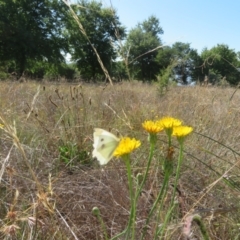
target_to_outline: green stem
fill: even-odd
[[[134,199],[133,189],[132,184],[132,179],[131,168],[129,155],[126,155],[122,157],[126,165],[127,171],[128,180],[129,190],[131,204],[130,215],[129,219],[128,224],[125,230],[124,230],[120,233],[113,237],[111,240],[120,239],[118,238],[126,233],[127,233],[126,239],[128,239],[129,231],[132,225],[133,222],[135,224],[135,218],[134,218],[136,210],[136,205]],[[133,225],[132,231],[132,235],[134,238],[135,232],[135,226],[134,227]]]
[[[131,166],[130,162],[129,155],[126,155],[124,159],[126,164],[128,179],[129,189],[131,204],[131,209],[130,213],[129,222],[127,228],[128,230],[131,229],[132,227],[132,239],[134,239],[135,233],[135,225],[136,207],[136,203],[134,198],[132,182]],[[127,237],[128,239],[129,232],[130,231],[127,231]]]
[[[144,239],[146,232],[147,226],[152,215],[160,199],[161,199],[161,202],[160,207],[158,212],[160,213],[161,209],[162,209],[163,201],[164,197],[161,196],[165,196],[166,190],[168,186],[169,179],[169,175],[167,172],[164,177],[164,179],[163,184],[159,193],[156,200],[155,201],[152,207],[145,224],[141,238],[141,240]],[[159,214],[158,215],[159,217]],[[158,220],[157,221],[158,223]]]
[[[162,234],[160,235],[159,239],[162,239],[162,236],[163,234],[169,219],[170,219],[171,215],[172,212],[175,206],[175,205],[171,207],[169,211],[168,211],[166,216],[165,219],[165,220],[162,226],[159,230],[160,231],[156,231],[155,233],[154,240],[155,240],[160,233]]]
[[[171,147],[172,143],[172,138],[171,134],[169,135],[168,136],[168,147]]]
[[[167,193],[168,185],[169,182],[168,181],[163,195],[161,199],[160,205],[158,211],[156,222],[157,223],[159,223],[160,216],[160,212],[161,213],[164,201],[165,198]],[[158,230],[158,227],[156,227],[155,235],[158,236],[156,234]]]
[[[134,214],[133,217],[135,223],[136,215],[136,207],[138,199],[142,191],[142,189],[146,181],[148,174],[151,163],[153,157],[156,141],[157,139],[156,134],[151,134],[149,135],[150,139],[150,150],[148,159],[147,166],[143,179],[137,191],[137,193],[134,200],[134,204],[135,210],[133,214]]]
[[[128,226],[127,228],[123,230],[123,231],[112,238],[110,239],[112,240],[119,239],[119,237],[123,235],[128,231]]]
[[[99,210],[98,207],[94,207],[92,210],[93,216],[94,214],[97,218],[101,225],[101,227],[104,233],[105,239],[106,240],[108,240],[109,239],[107,233],[106,227],[102,218]]]
[[[182,163],[183,157],[183,142],[180,142],[180,148],[179,152],[178,163],[177,168],[175,181],[173,191],[172,197],[170,205],[170,209],[167,213],[167,215],[164,221],[163,225],[160,230],[162,236],[163,233],[170,218],[173,210],[175,206],[174,203],[175,196],[178,182],[180,175],[180,171]],[[157,236],[159,234],[158,232]],[[161,237],[160,238],[161,240]]]
[[[145,172],[144,177],[139,188],[138,189],[136,197],[136,201],[137,201],[139,196],[141,193],[143,187],[146,181],[148,174],[148,173],[151,163],[152,160],[155,147],[155,141],[156,143],[155,139],[151,139],[151,137],[154,138],[155,136],[156,135],[152,136],[150,134],[150,151],[148,159],[147,167]]]
[[[176,192],[178,182],[180,174],[180,171],[183,159],[183,143],[181,143],[180,146],[179,155],[177,168],[175,181],[174,186],[173,193],[170,206],[171,208],[173,205],[173,204]]]
[[[99,215],[97,215],[97,217],[101,225],[101,227],[103,230],[105,238],[105,240],[108,240],[109,239],[107,233],[106,227],[103,221],[101,216]]]
[[[129,228],[130,230],[133,224],[132,233],[132,239],[134,239],[135,233],[135,227],[136,211],[136,207],[138,199],[141,193],[143,187],[146,181],[151,163],[152,160],[155,147],[155,145],[157,138],[155,134],[154,135],[150,135],[150,151],[148,159],[147,167],[145,172],[144,177],[140,185],[134,198],[133,194],[132,183],[131,169],[129,155],[124,156],[123,158],[125,161],[127,169],[128,179],[129,188],[131,203],[131,207],[129,220],[127,228],[125,230],[114,237],[113,236],[112,240],[119,239],[119,237],[126,233],[127,233],[126,238],[126,239],[130,239],[128,238],[129,234]]]
[[[200,216],[199,215],[195,215],[193,219],[193,221],[195,221],[198,225],[199,227],[204,240],[208,240],[210,239],[208,235],[207,230],[204,224],[203,223],[203,222]]]

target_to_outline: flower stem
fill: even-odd
[[[199,215],[195,215],[193,219],[193,221],[195,221],[197,223],[199,227],[204,240],[208,240],[210,239],[208,235],[207,230],[200,216]]]
[[[105,239],[106,240],[108,240],[109,239],[107,234],[106,225],[105,225],[100,213],[99,209],[96,207],[94,207],[92,211],[92,212],[97,218],[101,225],[101,227],[104,233]]]
[[[161,210],[163,201],[162,200],[163,200],[163,196],[165,196],[166,190],[167,189],[170,175],[167,172],[164,177],[164,179],[163,184],[159,193],[152,207],[145,224],[141,238],[141,240],[144,239],[146,232],[147,226],[152,215],[160,199],[161,199],[161,204],[160,203],[159,213]]]
[[[181,143],[180,146],[179,155],[177,168],[175,181],[174,186],[172,197],[170,207],[172,207],[174,200],[176,192],[178,182],[180,174],[180,171],[183,159],[183,143]]]
[[[160,230],[157,235],[161,232],[161,236],[162,236],[163,233],[170,218],[173,210],[175,206],[174,203],[175,196],[178,182],[180,174],[181,164],[182,166],[183,154],[183,142],[181,142],[180,145],[179,155],[178,159],[178,163],[176,172],[176,176],[174,184],[173,192],[171,201],[169,210],[168,211],[163,224]],[[160,236],[160,240],[161,238]]]
[[[148,173],[151,163],[152,160],[155,147],[156,139],[155,140],[155,135],[150,135],[150,151],[148,159],[147,167],[145,172],[144,177],[141,183],[139,188],[138,189],[136,197],[136,202],[138,198],[141,193],[143,187],[146,181],[148,174]]]
[[[133,219],[135,223],[136,213],[136,207],[138,199],[142,191],[142,189],[146,181],[148,174],[151,163],[153,157],[156,141],[157,139],[156,134],[151,134],[149,135],[150,139],[150,150],[148,159],[147,166],[143,179],[137,191],[137,193],[135,197],[134,202],[135,211],[133,213]]]
[[[122,156],[123,159],[126,165],[128,180],[129,190],[131,205],[130,214],[128,224],[126,228],[120,233],[113,237],[111,240],[120,239],[118,238],[126,233],[126,239],[128,239],[129,233],[129,229],[131,229],[133,222],[134,224],[135,225],[135,218],[132,216],[135,216],[136,206],[134,199],[133,188],[132,183],[132,179],[131,168],[129,154]],[[134,239],[135,231],[135,226],[134,227],[133,225],[132,232],[132,236]]]
[[[131,204],[131,209],[130,213],[129,222],[127,228],[127,236],[129,233],[129,229],[132,229],[131,234],[132,232],[132,239],[134,239],[135,233],[135,225],[136,207],[136,202],[134,198],[132,182],[131,166],[130,162],[129,155],[126,155],[124,158],[127,170],[127,174],[128,178],[129,189]],[[128,236],[127,237],[128,239]]]

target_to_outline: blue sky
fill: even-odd
[[[227,44],[231,49],[235,49],[236,52],[240,51],[240,0],[102,0],[103,6],[113,6],[116,10],[122,24],[129,30],[152,15],[156,16],[160,20],[160,24],[164,31],[164,34],[160,36],[164,44],[170,45],[178,41],[186,43],[190,43],[192,48],[197,49],[200,54],[204,46],[209,49],[218,44]]]

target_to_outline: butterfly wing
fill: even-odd
[[[93,157],[96,157],[100,163],[102,165],[107,164],[110,160],[112,157],[115,150],[119,143],[119,141],[121,140],[111,133],[105,130],[98,128],[96,128],[94,132],[94,142],[93,147],[94,149],[92,153]]]

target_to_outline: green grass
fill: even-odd
[[[125,229],[128,222],[130,203],[126,170],[123,161],[114,159],[106,166],[100,167],[97,161],[91,157],[93,138],[92,134],[95,127],[103,128],[117,135],[134,137],[142,141],[142,146],[131,155],[132,175],[136,183],[138,177],[146,168],[149,144],[147,140],[147,134],[142,127],[142,121],[153,120],[166,116],[170,116],[183,120],[185,124],[194,127],[194,132],[186,139],[184,158],[175,199],[176,207],[162,239],[177,239],[189,230],[193,239],[195,235],[201,239],[201,230],[204,226],[210,239],[239,239],[239,192],[240,188],[239,135],[240,130],[239,117],[239,109],[240,95],[238,91],[233,95],[235,89],[231,88],[180,87],[172,86],[162,97],[159,93],[157,85],[143,84],[139,82],[124,82],[113,86],[97,84],[81,84],[77,85],[27,82],[22,84],[14,82],[0,82],[0,117],[4,118],[5,131],[0,129],[0,178],[0,220],[0,239],[105,239],[105,234],[98,219],[92,213],[93,207],[98,207],[109,239]],[[136,240],[140,236],[147,216],[163,182],[162,161],[166,155],[167,143],[165,135],[160,133],[148,178],[138,202],[135,228]],[[157,226],[163,224],[171,199],[175,177],[170,178],[169,188],[163,201],[163,206],[158,218],[156,212],[152,218],[147,229],[146,239],[152,239]],[[176,171],[178,144],[174,142],[174,166]]]

